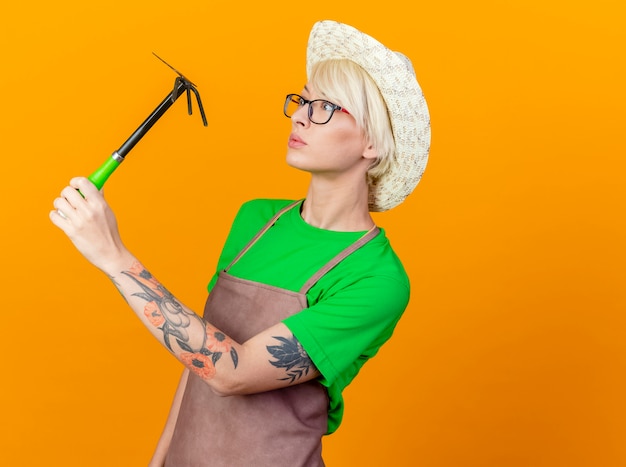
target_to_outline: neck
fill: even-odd
[[[302,217],[308,224],[322,229],[340,231],[357,231],[368,230],[374,226],[374,222],[369,212],[368,203],[368,187],[365,180],[358,184],[338,184],[319,179],[313,176],[307,192],[307,196],[302,208]]]

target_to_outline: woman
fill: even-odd
[[[100,192],[85,178],[74,178],[55,201],[50,220],[63,230],[86,258],[110,277],[136,314],[159,341],[186,366],[151,465],[272,466],[322,466],[321,437],[338,429],[343,413],[342,391],[391,335],[409,300],[409,281],[384,232],[376,227],[369,212],[387,210],[402,202],[417,184],[426,165],[430,138],[428,110],[409,60],[348,25],[326,20],[313,25],[307,51],[308,83],[299,94],[288,94],[283,111],[292,121],[287,153],[287,164],[312,174],[305,200],[254,200],[244,204],[235,218],[209,289],[210,293],[202,317],[180,303],[121,242],[114,216]]]

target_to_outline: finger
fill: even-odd
[[[53,224],[64,231],[68,232],[67,231],[71,224],[69,220],[65,216],[62,211],[56,209],[49,212],[49,217]]]
[[[50,211],[49,215],[51,219],[55,224],[59,222],[66,221],[67,219],[66,215],[61,211],[59,209],[55,209]]]
[[[74,188],[70,186],[66,186],[61,192],[60,196],[64,199],[74,208],[79,208],[82,203],[84,203],[84,199],[78,191]]]
[[[68,201],[65,197],[58,197],[53,201],[53,205],[58,213],[63,219],[68,220],[75,214],[75,209]]]
[[[92,182],[88,179],[84,177],[74,177],[70,182],[70,186],[80,191],[85,198],[89,197],[92,198],[102,195]]]
[[[60,197],[55,206],[60,211],[70,220],[74,221],[76,216],[83,215],[89,212],[89,207],[86,201],[76,189],[68,186],[61,191]]]
[[[80,212],[84,212],[88,207],[89,202],[97,201],[102,196],[92,182],[83,177],[76,177],[70,180],[70,185],[64,188],[61,193],[61,196],[65,198],[71,204],[73,208]]]

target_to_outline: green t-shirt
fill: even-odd
[[[384,342],[389,339],[409,300],[409,280],[400,261],[392,249],[383,229],[376,237],[350,255],[322,277],[307,293],[309,307],[283,321],[300,342],[322,375],[319,380],[327,388],[329,396],[328,433],[335,431],[341,422],[343,411],[342,391],[351,382],[365,362],[375,355]],[[285,213],[239,260],[228,272],[233,276],[298,292],[307,280],[340,252],[363,236],[366,232],[339,232],[320,229],[308,224],[300,217],[299,205]],[[273,215],[292,201],[286,200],[253,200],[242,205],[234,221],[219,260],[217,270],[224,270]],[[217,271],[207,287],[210,292],[217,279]]]

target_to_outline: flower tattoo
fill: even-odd
[[[207,380],[212,378],[215,374],[216,370],[214,364],[209,356],[202,353],[191,353],[183,352],[180,357],[181,359],[192,371],[203,379]]]
[[[164,343],[170,352],[175,353],[172,345],[174,341],[181,350],[180,359],[188,368],[200,377],[206,380],[212,378],[216,373],[215,365],[224,353],[229,353],[236,369],[238,364],[238,355],[231,339],[215,328],[206,323],[195,313],[187,311],[168,290],[164,287],[139,263],[135,263],[129,270],[121,272],[130,278],[141,287],[142,292],[133,293],[134,296],[144,299],[147,303],[144,308],[144,314],[150,323],[156,328],[162,330]],[[201,340],[192,342],[188,329],[202,325],[204,332]]]

